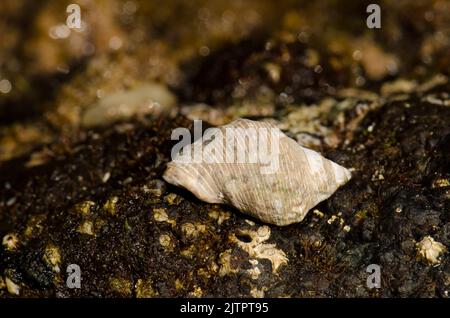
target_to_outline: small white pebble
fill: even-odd
[[[9,293],[15,295],[19,295],[20,293],[20,286],[12,281],[9,277],[6,277],[5,280],[6,286]]]
[[[332,224],[337,218],[337,216],[335,215],[331,215],[333,216],[329,219],[327,221],[328,224]]]
[[[321,218],[325,217],[324,216],[324,213],[317,209],[314,209],[313,212],[314,214]]]
[[[255,225],[255,222],[251,221],[252,220],[245,219],[245,222],[250,225],[253,226]]]
[[[0,92],[4,94],[8,94],[11,91],[12,87],[12,86],[9,80],[5,79],[1,79],[3,80],[0,80]]]
[[[10,198],[6,203],[6,206],[12,206],[16,201],[16,197],[14,197]]]
[[[102,180],[103,183],[105,183],[109,180],[111,176],[110,172],[106,172],[103,177]]]

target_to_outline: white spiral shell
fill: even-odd
[[[200,199],[209,203],[227,203],[233,205],[242,212],[255,217],[264,222],[282,226],[302,221],[309,210],[332,195],[338,188],[351,179],[351,173],[347,169],[327,159],[315,151],[302,147],[278,129],[273,124],[243,119],[239,119],[229,124],[219,127],[215,132],[196,141],[183,149],[183,153],[190,149],[194,153],[202,150],[202,146],[209,149],[207,161],[186,160],[186,156],[179,154],[169,163],[163,177],[169,183],[186,188]],[[278,151],[275,158],[278,164],[276,168],[271,171],[267,172],[267,162],[253,162],[246,160],[239,162],[224,162],[224,156],[219,154],[229,150],[242,151],[249,156],[254,153],[254,149],[250,147],[252,141],[244,134],[235,134],[235,143],[231,142],[226,138],[229,128],[234,129],[238,128],[276,131],[275,135],[268,135],[269,147],[278,143]]]

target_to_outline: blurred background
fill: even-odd
[[[406,78],[410,81],[397,83],[405,89],[411,88],[411,82],[420,81],[438,73],[448,74],[450,63],[450,2],[443,0],[425,0],[413,1],[399,0],[378,2],[382,10],[381,29],[369,29],[366,25],[368,1],[352,1],[236,0],[150,1],[80,0],[81,27],[75,30],[67,25],[69,1],[18,1],[1,1],[0,13],[0,160],[6,160],[20,155],[36,146],[66,136],[71,139],[78,126],[84,109],[116,91],[131,89],[143,83],[158,83],[169,89],[178,98],[178,105],[202,103],[194,111],[204,112],[204,104],[239,115],[269,115],[284,105],[295,103],[312,103],[325,96],[334,96],[338,89],[347,87],[379,92],[385,81]],[[248,109],[257,100],[259,107]]]

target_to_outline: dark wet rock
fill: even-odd
[[[45,262],[43,258],[43,254],[41,249],[31,246],[29,246],[30,251],[24,253],[23,260],[20,260],[21,267],[20,268],[20,272],[24,274],[25,282],[29,283],[31,287],[40,288],[45,288],[53,286],[53,280],[54,276],[51,267],[47,264]]]
[[[447,154],[448,130],[450,126],[450,108],[430,104],[413,94],[405,100],[388,102],[369,113],[357,129],[352,143],[330,150],[330,156],[345,166],[354,168],[353,179],[330,198],[311,211],[303,222],[286,227],[267,226],[225,206],[210,205],[199,201],[185,191],[166,184],[160,179],[171,150],[170,131],[176,127],[189,127],[192,122],[180,117],[170,121],[160,120],[147,127],[137,123],[126,129],[111,128],[100,132],[90,132],[85,140],[63,155],[41,167],[25,168],[20,160],[12,161],[2,168],[0,217],[1,237],[11,232],[17,233],[20,240],[18,250],[8,251],[1,247],[0,270],[6,275],[11,272],[21,287],[21,295],[86,296],[156,297],[173,296],[267,296],[271,297],[390,296],[448,296],[449,278],[448,254],[440,254],[438,266],[433,266],[419,256],[417,245],[426,235],[448,247],[450,242],[449,186],[441,180],[448,178]],[[78,264],[82,271],[82,289],[67,289],[65,268],[70,264]],[[366,285],[368,264],[381,265],[382,289],[369,289]],[[42,258],[45,246],[57,246],[61,255],[60,272],[56,272]],[[15,165],[19,174],[9,174],[5,169]],[[11,205],[5,204],[13,197],[17,198]],[[10,295],[3,288],[1,296]]]
[[[288,42],[277,40],[263,40],[261,36],[256,36],[250,40],[244,40],[232,47],[228,46],[205,59],[196,70],[192,70],[192,63],[188,72],[192,73],[183,87],[182,94],[187,102],[202,102],[215,105],[226,104],[240,100],[247,99],[254,100],[262,95],[269,95],[269,99],[273,102],[280,105],[302,102],[313,102],[326,95],[333,95],[337,89],[348,83],[349,79],[348,70],[335,69],[330,62],[331,57],[325,53],[316,51],[299,41]]]

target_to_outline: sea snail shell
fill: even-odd
[[[327,159],[315,151],[302,147],[270,123],[239,119],[229,124],[217,128],[191,144],[183,147],[181,152],[173,157],[173,161],[169,162],[163,177],[169,183],[186,188],[200,199],[209,203],[227,203],[233,205],[242,212],[255,217],[264,222],[282,226],[302,221],[309,210],[332,195],[340,187],[350,180],[351,174],[347,169]],[[272,151],[269,157],[271,166],[268,170],[268,162],[255,155],[255,144],[261,149],[262,141],[266,143],[264,153]],[[227,156],[229,151],[240,152],[248,156],[242,160],[236,159],[239,155]],[[193,154],[203,151],[203,160],[193,160]],[[235,158],[234,163],[223,158]],[[253,161],[248,159],[253,155]],[[261,131],[266,132],[264,137]]]

